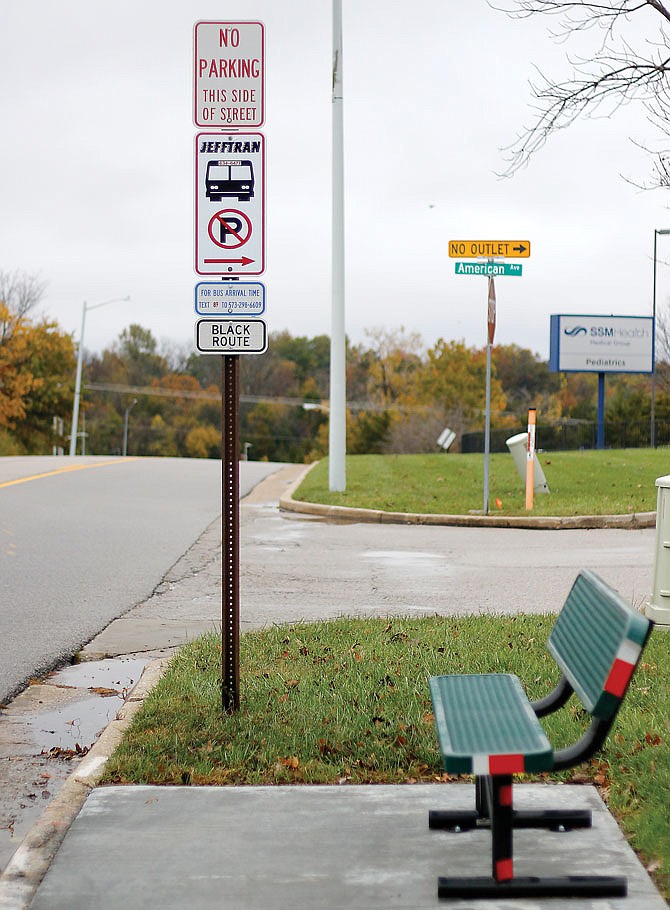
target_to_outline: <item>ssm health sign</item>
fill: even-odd
[[[623,372],[632,373],[649,373],[653,372],[654,352],[653,317],[585,315],[563,315],[551,315],[550,332],[550,367],[551,371],[611,373]]]

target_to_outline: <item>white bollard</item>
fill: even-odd
[[[527,460],[528,434],[524,432],[508,438],[506,444],[512,456],[520,476],[525,485],[526,480]],[[536,454],[534,456],[534,479],[533,486],[535,494],[549,493],[549,488],[543,471]]]
[[[656,528],[652,597],[645,607],[645,615],[655,623],[657,629],[670,630],[670,474],[656,479],[656,487],[658,488],[657,501]]]

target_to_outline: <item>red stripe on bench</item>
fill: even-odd
[[[511,784],[509,785],[501,786],[499,792],[499,802],[501,806],[513,806],[513,789]]]
[[[495,865],[495,879],[499,882],[508,881],[513,879],[513,862],[512,858],[497,861]]]
[[[523,773],[525,769],[524,755],[520,754],[511,754],[509,755],[493,755],[489,756],[489,773],[493,775],[497,775],[517,773]]]
[[[617,658],[614,663],[604,686],[605,691],[620,698],[624,695],[627,685],[632,675],[634,669],[634,665]]]

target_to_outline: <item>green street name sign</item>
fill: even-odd
[[[460,261],[455,263],[455,273],[462,275],[478,275],[490,277],[505,276],[522,276],[522,264],[517,264],[486,262],[462,262]]]

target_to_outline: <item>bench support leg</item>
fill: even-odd
[[[498,882],[510,881],[513,877],[513,837],[512,814],[513,810],[512,775],[501,775],[493,777],[484,778],[490,797],[492,844],[492,876]]]
[[[476,778],[476,811],[471,813],[430,813],[429,823],[431,828],[456,826],[476,828],[484,813],[490,823],[492,844],[492,868],[490,877],[439,877],[438,882],[438,898],[490,898],[513,897],[624,896],[628,893],[626,878],[609,876],[570,876],[558,878],[513,877],[513,828],[517,826],[518,814],[513,811],[512,775],[498,775]],[[546,813],[532,813],[531,824],[518,826],[536,827],[539,820],[546,822]],[[451,825],[444,826],[438,823],[444,819],[439,816],[450,816]],[[468,823],[474,815],[474,824]]]
[[[469,830],[477,828],[490,828],[491,816],[486,788],[486,777],[479,776],[475,777],[475,810],[430,810],[429,815],[429,828],[434,829],[459,830]],[[513,828],[544,828],[558,831],[579,828],[590,828],[592,823],[591,811],[587,809],[561,809],[557,810],[512,810]]]

